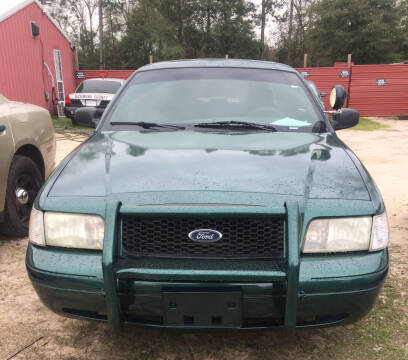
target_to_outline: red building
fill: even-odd
[[[69,39],[55,21],[44,12],[40,4],[35,0],[27,0],[4,14],[0,14],[0,93],[11,100],[32,103],[43,107],[55,113],[57,100],[65,100],[65,95],[75,90],[75,50]]]

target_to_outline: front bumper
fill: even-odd
[[[75,115],[77,110],[87,106],[81,105],[66,105],[64,109],[64,113],[66,117],[71,119],[75,120]],[[96,110],[97,108],[102,114],[105,109],[106,109],[106,105],[102,105],[104,106],[96,106]]]
[[[141,325],[168,327],[181,327],[165,325],[164,320],[165,314],[163,300],[163,294],[169,291],[184,291],[189,293],[211,291],[239,291],[242,295],[242,324],[238,329],[249,329],[279,327],[285,327],[285,312],[286,298],[284,286],[280,282],[260,283],[245,283],[227,282],[223,283],[171,282],[151,282],[139,280],[118,281],[119,323],[129,323]],[[374,304],[387,273],[387,267],[381,271],[371,274],[357,276],[352,279],[344,277],[325,279],[317,279],[313,289],[307,281],[300,283],[300,290],[296,298],[296,327],[314,327],[346,324],[355,322],[367,314]],[[29,275],[35,289],[43,303],[55,312],[67,316],[104,321],[108,320],[108,310],[106,302],[106,294],[103,288],[97,288],[97,279],[79,277],[54,274],[35,270],[27,265]],[[328,290],[320,291],[320,282],[330,282],[329,288],[344,285],[345,282],[354,281],[359,289],[347,291],[343,290],[337,291]],[[94,280],[93,289],[88,288]],[[181,328],[188,328],[193,327],[186,325]]]
[[[109,321],[115,329],[122,323],[126,323],[175,328],[228,328],[245,329],[283,327],[292,330],[297,327],[311,327],[337,325],[355,322],[368,313],[374,304],[388,271],[388,250],[370,253],[366,252],[336,255],[304,255],[299,257],[299,242],[297,232],[289,229],[297,229],[297,207],[288,204],[287,228],[288,256],[287,263],[279,265],[266,261],[249,264],[244,268],[233,261],[182,262],[176,260],[140,261],[119,261],[115,258],[116,240],[116,222],[117,204],[107,211],[112,217],[106,219],[106,236],[103,254],[99,252],[37,247],[29,244],[26,262],[28,272],[34,287],[41,299],[51,310],[64,315],[104,321]],[[167,296],[182,293],[194,303],[199,292],[205,297],[220,293],[240,299],[237,307],[239,322],[226,323],[218,320],[223,314],[214,314],[215,323],[191,324],[189,316],[183,324],[183,310],[178,314],[182,319],[173,323],[167,319],[169,314]],[[210,307],[204,311],[208,316],[215,309]]]

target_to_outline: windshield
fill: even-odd
[[[279,130],[293,130],[310,132],[322,119],[317,111],[313,102],[303,83],[296,74],[282,71],[257,69],[225,68],[183,68],[141,72],[135,75],[116,102],[106,121],[112,125],[124,125],[132,123],[149,122],[160,124],[189,126],[204,124],[208,128],[208,123],[227,122],[226,126],[231,122],[249,122],[253,124],[269,125]]]
[[[121,86],[121,82],[117,81],[101,80],[84,80],[78,87],[76,91],[78,93],[104,93],[115,94]]]

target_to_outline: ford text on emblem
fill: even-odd
[[[219,241],[222,237],[222,233],[219,232],[215,230],[207,229],[200,229],[192,231],[188,235],[188,237],[193,241],[203,243],[210,243]]]

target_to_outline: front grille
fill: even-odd
[[[122,218],[122,249],[125,254],[142,257],[193,258],[220,259],[251,259],[284,258],[284,217],[278,217],[215,217],[151,217],[127,216]],[[192,231],[198,229],[212,229],[220,232],[224,235],[218,242],[210,243],[198,243],[191,240],[187,235]]]

